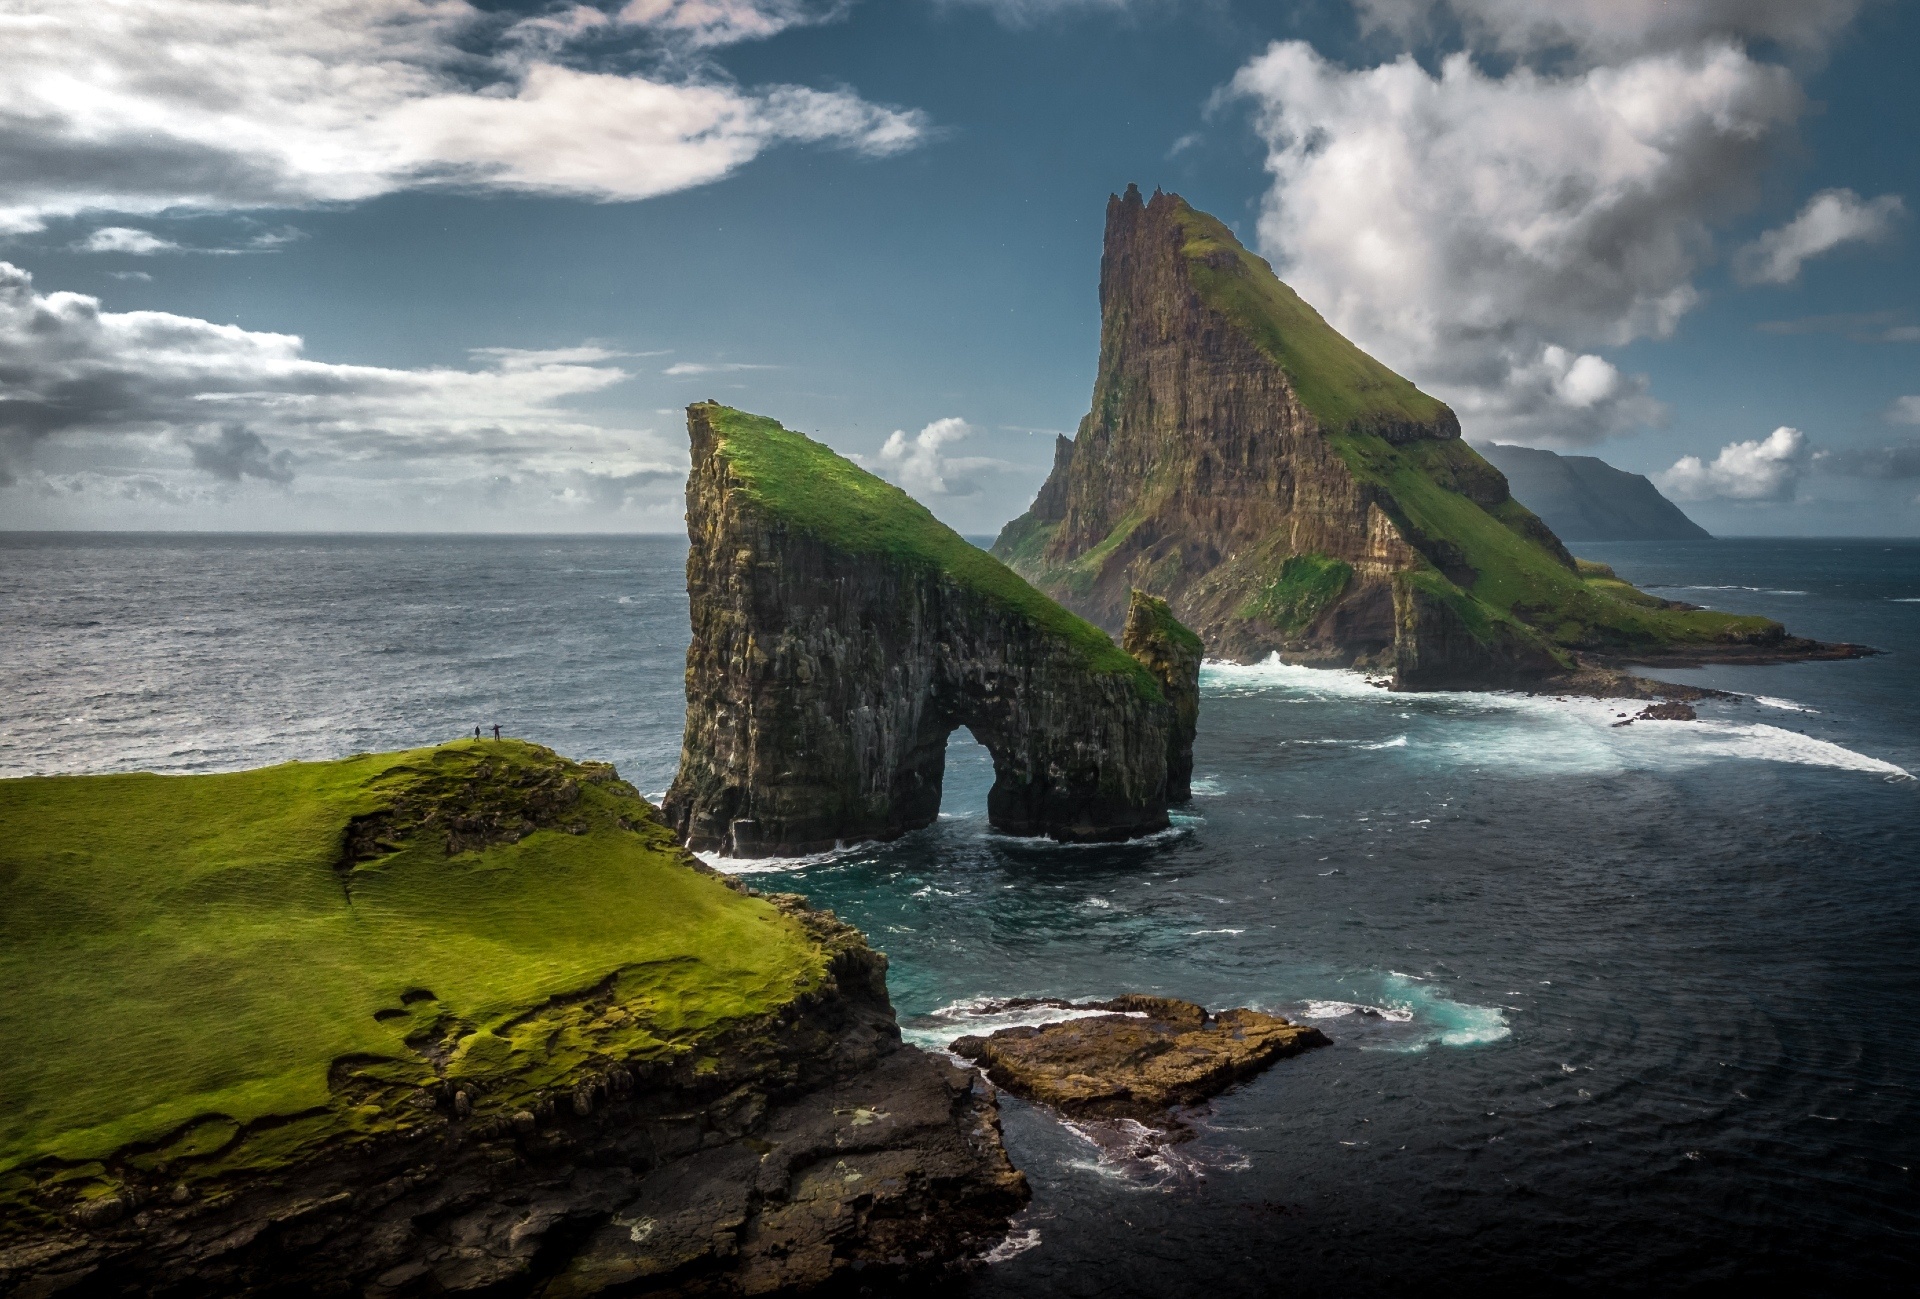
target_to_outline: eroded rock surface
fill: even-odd
[[[1077,841],[1124,839],[1165,828],[1169,799],[1185,795],[1185,772],[1169,782],[1169,761],[1190,763],[1197,652],[1177,661],[1164,629],[1147,646],[1151,670],[936,520],[904,493],[773,421],[704,402],[688,408],[693,467],[688,486],[688,583],[693,631],[687,665],[687,716],[680,767],[663,806],[690,848],[744,857],[810,853],[851,841],[889,839],[932,822],[938,815],[948,735],[963,726],[992,753],[995,775],[986,810],[1001,832]],[[1168,687],[1188,692],[1169,704]]]
[[[1114,1012],[1037,1027],[1016,1027],[956,1040],[950,1050],[981,1065],[990,1079],[1014,1094],[1076,1117],[1166,1121],[1172,1109],[1198,1104],[1277,1061],[1330,1042],[1320,1030],[1244,1008],[1210,1013],[1194,1002],[1130,994],[1110,1001],[1079,1006]]]

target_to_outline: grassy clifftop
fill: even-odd
[[[1243,247],[1224,223],[1178,199],[1175,217],[1187,239],[1182,247],[1193,283],[1207,303],[1224,314],[1286,372],[1298,398],[1326,431],[1361,430],[1382,425],[1458,427],[1447,407],[1351,343],[1278,277],[1268,263]]]
[[[1091,671],[1123,676],[1146,698],[1160,699],[1159,684],[1100,629],[1061,607],[994,557],[965,540],[904,491],[857,466],[827,447],[768,418],[711,403],[703,409],[720,438],[720,449],[748,496],[795,528],[852,554],[881,555],[921,568],[936,570],[1000,607],[1015,612],[1075,649]]]
[[[286,1163],[320,1147],[401,1132],[433,1113],[425,1088],[466,1090],[477,1120],[513,1113],[585,1069],[682,1060],[728,1026],[775,1009],[826,980],[828,954],[792,919],[696,867],[637,793],[604,764],[578,764],[522,741],[461,741],[434,748],[217,775],[52,777],[0,781],[0,1066],[0,1209],[49,1177],[106,1195],[118,1165],[189,1181]]]

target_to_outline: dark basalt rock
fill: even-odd
[[[1281,1059],[1330,1042],[1319,1029],[1243,1008],[1210,1013],[1197,1004],[1169,998],[1131,995],[1075,1007],[1115,1012],[1042,1026],[1005,1028],[990,1035],[961,1037],[949,1049],[981,1065],[990,1079],[1012,1093],[1074,1117],[1168,1121],[1172,1109],[1200,1103]]]
[[[1070,841],[1120,840],[1164,829],[1169,801],[1183,796],[1190,764],[1199,654],[1174,645],[1170,628],[1156,621],[1128,646],[1149,669],[1124,657],[1101,632],[1058,609],[997,562],[966,545],[970,574],[957,574],[909,546],[856,548],[768,499],[741,464],[747,438],[779,438],[785,454],[806,456],[814,491],[829,491],[836,475],[857,486],[822,508],[943,547],[966,544],[896,489],[772,422],[701,403],[688,409],[693,466],[688,485],[688,583],[693,634],[687,664],[687,715],[681,763],[662,810],[690,848],[744,857],[804,854],[859,840],[887,840],[933,822],[938,816],[947,737],[963,725],[992,753],[996,778],[988,797],[988,819],[1000,832]],[[1170,783],[1169,763],[1186,765]]]

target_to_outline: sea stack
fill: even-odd
[[[1149,667],[941,523],[908,494],[770,419],[703,402],[688,409],[693,466],[688,486],[688,584],[693,635],[687,665],[687,716],[680,767],[663,808],[690,848],[741,857],[804,854],[859,840],[886,840],[931,823],[938,816],[947,737],[963,725],[988,749],[996,770],[987,815],[1001,832],[1071,841],[1120,840],[1167,826],[1170,764],[1191,763],[1192,712],[1168,697],[1197,691],[1198,653],[1178,662],[1168,645],[1177,622],[1140,638]]]
[[[1563,684],[1620,662],[1817,657],[1852,651],[1789,638],[1775,622],[1674,605],[1584,572],[1550,529],[1510,495],[1506,479],[1462,439],[1455,413],[1340,335],[1221,223],[1172,194],[1156,192],[1148,202],[1133,186],[1108,204],[1101,282],[1102,342],[1091,408],[1074,439],[1057,442],[1054,469],[1028,512],[1005,527],[993,552],[1072,610],[1111,630],[1122,626],[1134,587],[1158,596],[1221,657],[1250,662],[1281,651],[1290,661],[1390,671],[1397,689]]]

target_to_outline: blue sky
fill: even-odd
[[[1579,451],[1651,475],[1716,533],[1920,533],[1920,272],[1915,235],[1919,14],[1887,0],[1333,0],[1291,5],[1212,0],[633,0],[592,7],[332,0],[239,7],[208,0],[129,0],[111,13],[74,3],[0,6],[0,517],[8,527],[677,531],[685,456],[680,407],[708,395],[782,418],[901,482],[964,532],[990,532],[1022,509],[1085,408],[1095,368],[1100,227],[1107,194],[1132,182],[1176,190],[1224,219],[1355,340],[1456,406],[1469,436]]]

